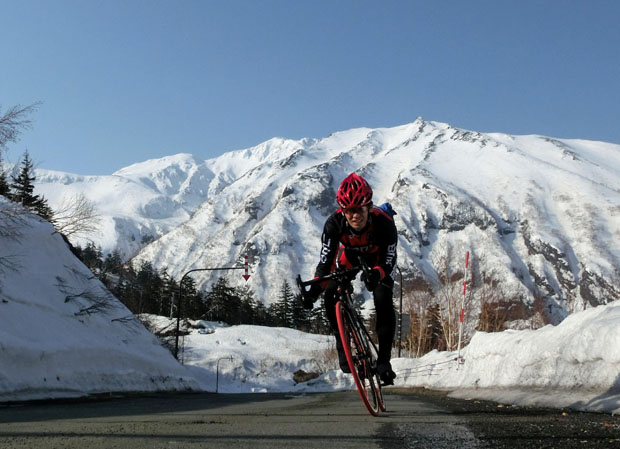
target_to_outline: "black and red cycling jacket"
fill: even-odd
[[[350,227],[340,208],[328,218],[324,226],[320,259],[315,272],[315,277],[320,277],[329,274],[335,267],[349,268],[358,264],[358,258],[362,257],[369,267],[378,269],[381,273],[381,279],[391,275],[396,263],[397,231],[392,217],[376,206],[369,211],[368,224],[359,232]]]

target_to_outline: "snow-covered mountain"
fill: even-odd
[[[148,241],[161,236],[188,219],[195,210],[213,194],[217,194],[246,171],[258,165],[280,159],[291,152],[290,148],[298,146],[297,142],[283,139],[272,139],[251,149],[228,153],[222,157],[201,162],[189,154],[179,154],[134,164],[107,176],[86,176],[41,169],[36,170],[37,192],[42,192],[54,209],[82,194],[95,204],[99,220],[99,231],[93,235],[76,237],[73,243],[84,245],[91,240],[102,247],[104,254],[118,249],[124,258],[130,258]]]
[[[189,218],[192,212],[206,199],[208,194],[206,188],[214,177],[213,173],[203,164],[190,155],[180,154],[164,158],[138,163],[122,169],[110,176],[84,176],[48,170],[37,170],[37,191],[42,191],[52,207],[57,208],[64,202],[71,201],[76,195],[83,194],[95,204],[100,221],[98,233],[72,242],[84,245],[87,240],[92,240],[102,247],[105,254],[118,249],[125,258],[130,257],[140,248],[142,240],[150,240],[169,231]]]
[[[436,277],[437,261],[448,254],[452,270],[462,269],[466,251],[471,251],[474,273],[492,273],[508,294],[531,305],[535,297],[542,297],[556,322],[561,320],[567,313],[620,298],[620,145],[599,142],[472,132],[418,119],[413,123],[392,128],[373,129],[361,128],[335,133],[323,139],[284,140],[275,138],[254,148],[227,153],[203,162],[184,154],[132,165],[108,177],[88,177],[37,171],[38,190],[54,205],[65,192],[83,192],[96,203],[106,222],[98,241],[106,252],[119,245],[127,255],[139,247],[143,235],[161,236],[141,250],[135,258],[150,260],[157,269],[165,267],[176,279],[192,268],[232,266],[248,255],[251,287],[264,302],[273,302],[284,280],[292,282],[297,273],[311,277],[318,257],[323,220],[336,208],[335,192],[340,181],[353,170],[367,178],[375,190],[375,203],[391,202],[398,214],[395,218],[399,233],[399,266],[406,280],[421,277],[431,281]],[[203,272],[192,275],[203,287],[223,272]],[[232,283],[246,283],[240,275],[231,274]]]

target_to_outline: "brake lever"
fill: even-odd
[[[370,268],[365,261],[361,260],[360,261],[360,266],[362,270],[363,273],[367,275],[365,276],[369,276],[371,269]]]
[[[296,282],[299,290],[302,294],[306,293],[306,291],[304,283],[301,278],[300,274],[298,274],[296,278]]]

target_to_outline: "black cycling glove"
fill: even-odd
[[[302,301],[304,308],[309,310],[313,308],[314,304],[322,292],[322,288],[317,284],[313,284],[308,291],[302,292]]]
[[[362,272],[361,279],[365,284],[367,289],[371,292],[375,290],[379,283],[381,279],[381,272],[377,269],[374,268],[366,272]]]

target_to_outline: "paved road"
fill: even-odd
[[[523,448],[620,447],[620,418],[601,414],[568,413],[564,415],[559,410],[504,407],[489,402],[453,400],[437,393],[409,390],[390,390],[386,396],[389,412],[377,418],[369,416],[355,392],[302,395],[273,394],[233,395],[198,394],[148,396],[80,401],[61,401],[0,406],[0,447],[4,449],[23,448],[33,449],[42,448],[132,448],[281,448],[461,448],[500,447]]]

